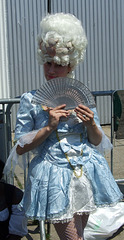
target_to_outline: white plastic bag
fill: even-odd
[[[124,202],[119,202],[114,206],[110,207],[98,208],[94,213],[90,214],[88,222],[86,227],[84,231],[84,239],[87,240],[105,240],[113,235],[124,223]]]

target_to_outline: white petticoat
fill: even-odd
[[[66,213],[61,216],[53,218],[52,218],[51,222],[54,223],[61,221],[62,222],[66,222],[70,221],[73,217],[75,213],[81,215],[85,214],[84,213],[89,215],[92,212],[96,210],[96,207],[94,203],[93,195],[90,183],[89,182],[89,181],[84,173],[82,175],[80,178],[77,178],[73,172],[72,178],[70,184],[69,195],[70,203],[69,208],[68,208]],[[80,169],[77,169],[75,173],[80,174]]]

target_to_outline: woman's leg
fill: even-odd
[[[86,225],[88,219],[88,215],[82,214],[84,215],[75,215],[73,219],[72,220],[72,221],[65,223],[58,223],[54,224],[54,226],[58,235],[60,239],[61,240],[83,240],[83,235],[84,229]]]
[[[83,233],[84,235],[84,228],[85,228],[88,221],[89,215],[84,214],[83,216],[82,214],[82,223]],[[84,238],[82,239],[84,240]],[[83,236],[83,235],[82,234],[82,236]]]

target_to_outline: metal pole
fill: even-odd
[[[113,92],[111,95],[111,144],[113,145],[114,129],[114,125],[113,127],[114,124],[113,121],[114,121],[113,110]],[[111,171],[113,175],[113,147],[111,150]]]
[[[6,144],[6,140],[7,140],[6,137],[6,125],[5,112],[5,105],[3,102],[2,106],[3,108],[2,112],[3,110],[3,125],[4,135],[4,139]],[[5,143],[5,146],[4,145],[5,150],[4,155],[5,153],[4,158],[4,164],[6,162],[7,154],[7,146]]]
[[[50,13],[51,13],[51,0],[47,0],[47,12]]]
[[[40,233],[40,240],[46,240],[45,227],[45,223],[42,219],[40,222],[39,220]]]

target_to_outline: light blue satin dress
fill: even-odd
[[[29,168],[26,187],[23,199],[20,205],[24,210],[27,217],[34,219],[54,221],[65,221],[71,219],[75,213],[79,214],[88,213],[88,214],[98,207],[109,205],[111,205],[121,200],[123,196],[118,187],[113,177],[106,161],[102,154],[92,145],[88,142],[86,129],[80,120],[75,117],[74,119],[70,119],[66,121],[60,121],[57,130],[52,133],[35,151],[35,156],[31,162]],[[33,130],[37,130],[41,129],[48,124],[49,114],[39,105],[35,105],[31,103],[34,92],[33,90],[32,92],[23,94],[21,100],[17,116],[17,120],[15,132],[15,139],[17,140],[24,136]],[[97,109],[93,108],[95,122],[99,128],[101,128],[96,110]]]

